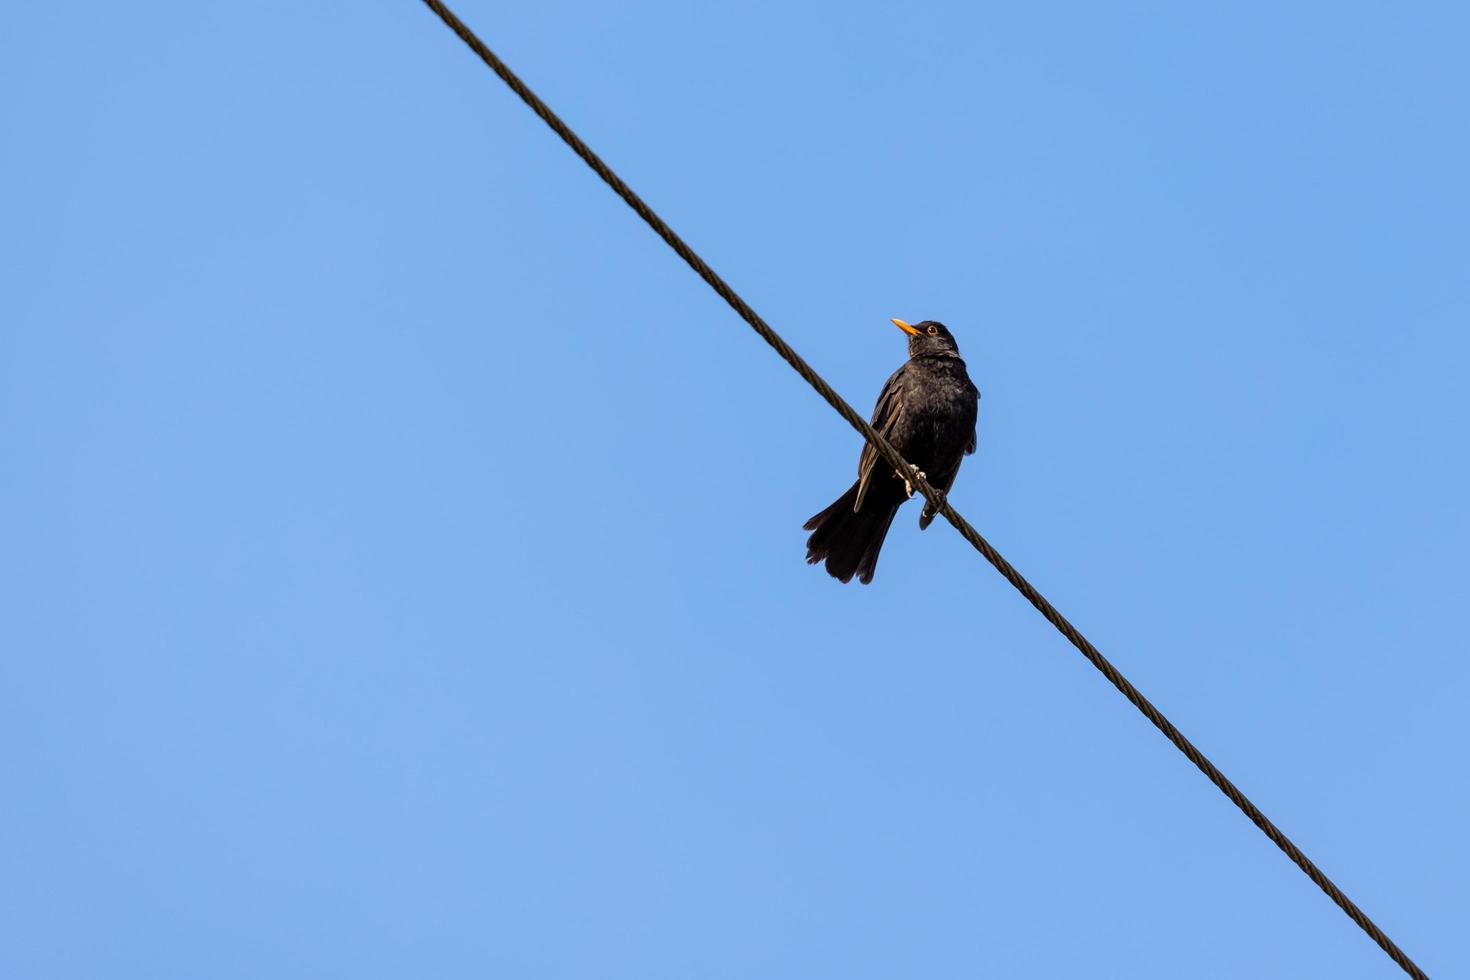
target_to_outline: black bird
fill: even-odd
[[[952,334],[943,324],[931,320],[912,325],[896,318],[891,321],[908,335],[909,360],[885,382],[870,422],[876,430],[941,493],[949,492],[963,457],[975,451],[979,392],[969,378]],[[909,478],[889,469],[871,445],[865,445],[860,458],[858,480],[839,498],[804,524],[812,533],[807,544],[807,562],[814,564],[825,561],[827,572],[844,583],[856,576],[865,584],[872,580],[878,555],[896,510],[915,492]],[[926,501],[918,526],[927,528],[937,513]]]

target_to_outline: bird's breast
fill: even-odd
[[[929,467],[941,468],[958,460],[968,445],[974,432],[977,394],[967,375],[963,362],[953,358],[916,358],[909,362],[903,384],[903,409],[901,423],[893,434],[895,445],[909,460],[927,471]]]

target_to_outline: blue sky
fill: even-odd
[[[10,4],[0,14],[0,223],[0,543],[0,975],[31,978],[360,977],[1395,977],[1397,969],[950,530],[901,510],[871,588],[842,587],[803,563],[802,522],[851,482],[858,439],[418,3]],[[498,4],[461,0],[455,9],[861,410],[904,355],[890,316],[948,322],[983,393],[978,447],[952,494],[956,505],[1434,976],[1467,972],[1466,604],[1470,207],[1463,5],[1441,4]]]

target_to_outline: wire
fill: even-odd
[[[1194,745],[1033,586],[923,477],[905,476],[960,534],[988,561],[1157,728],[1281,850],[1409,975],[1424,980],[1429,977]],[[719,295],[899,473],[909,474],[915,471],[889,443],[861,416],[564,122],[444,4],[435,0],[422,1]]]

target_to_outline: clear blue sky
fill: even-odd
[[[0,975],[18,978],[1250,978],[1392,978],[1397,969],[951,531],[902,510],[871,588],[842,587],[803,563],[803,521],[851,482],[859,440],[417,2],[8,4],[0,14],[0,453],[0,775]],[[1470,209],[1465,6],[1438,4],[612,4],[458,2],[462,15],[862,411],[905,350],[888,317],[942,319],[954,329],[983,393],[979,445],[953,493],[956,504],[1434,976],[1469,974],[1466,601]]]

